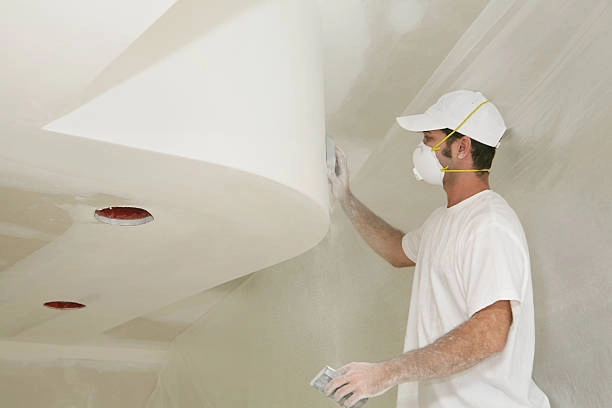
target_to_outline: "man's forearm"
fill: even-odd
[[[486,354],[480,353],[471,353],[469,345],[465,344],[459,344],[463,341],[454,337],[448,338],[445,336],[435,343],[423,348],[408,352],[396,358],[389,361],[385,364],[388,368],[388,373],[394,385],[400,384],[405,382],[416,381],[446,377],[470,368],[491,355],[490,353]]]
[[[408,352],[396,358],[383,363],[386,368],[387,374],[394,385],[410,381],[418,381],[449,376],[472,367],[490,356],[503,350],[512,320],[512,314],[509,301],[500,301],[484,309],[462,325],[442,337],[430,345],[423,348]]]
[[[398,267],[414,265],[414,262],[407,258],[404,253],[401,244],[404,233],[389,224],[370,210],[350,192],[340,202],[343,209],[346,214],[362,237],[374,251],[393,265]]]

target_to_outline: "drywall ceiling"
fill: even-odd
[[[0,358],[21,359],[26,353],[32,358],[68,357],[102,359],[112,355],[141,360],[161,359],[168,342],[241,282],[240,277],[299,254],[315,245],[326,233],[328,222],[323,145],[326,130],[348,152],[354,173],[377,146],[396,115],[401,112],[486,4],[485,0],[454,2],[449,0],[357,2],[347,0],[300,5],[296,2],[262,1],[181,1],[106,2],[103,6],[70,2],[52,8],[43,1],[10,4],[1,19],[3,53],[1,87],[0,224]],[[93,210],[110,205],[138,205],[150,210],[156,221],[139,227],[114,227],[94,221]],[[41,303],[55,299],[80,301],[89,307],[68,313],[46,309]],[[250,42],[241,50],[236,39],[249,35]],[[217,139],[201,138],[208,128]],[[217,57],[212,65],[205,60],[211,54]],[[181,122],[181,136],[172,133]]]

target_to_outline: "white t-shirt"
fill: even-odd
[[[510,300],[513,314],[513,321],[504,351],[485,360],[470,369],[442,379],[423,381],[418,386],[419,408],[471,408],[484,407],[507,408],[541,408],[550,406],[547,398],[532,380],[535,334],[532,286],[528,246],[522,226],[515,213],[503,198],[491,190],[485,190],[449,208],[442,207],[434,211],[421,228],[404,236],[402,245],[406,255],[416,263],[404,350],[408,351],[427,346],[466,321],[477,312],[499,300]],[[398,408],[405,408],[405,394],[409,388],[401,384],[398,395]]]

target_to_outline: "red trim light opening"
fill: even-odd
[[[49,308],[60,310],[69,310],[80,309],[86,307],[86,305],[77,302],[65,301],[50,301],[52,302],[47,302],[43,305]]]
[[[128,226],[132,226],[144,224],[154,220],[153,216],[147,211],[141,208],[133,207],[123,207],[109,207],[95,210],[94,217],[101,222],[113,225]]]

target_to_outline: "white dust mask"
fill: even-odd
[[[416,148],[413,154],[413,161],[414,167],[413,172],[417,180],[423,180],[430,184],[443,186],[444,171],[442,171],[443,167],[438,160],[435,153],[430,146],[426,146],[422,141]]]

